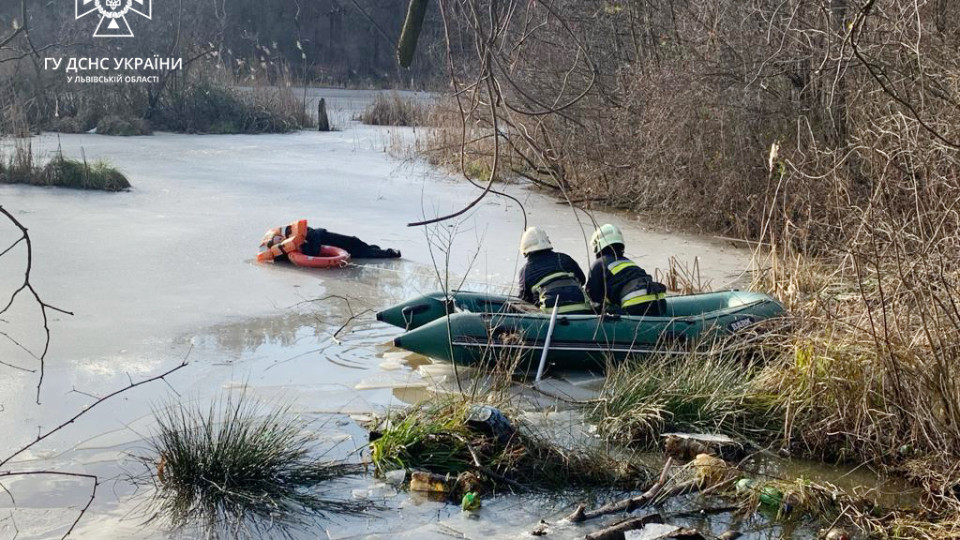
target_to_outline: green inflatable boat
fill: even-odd
[[[561,369],[579,369],[604,366],[609,361],[618,362],[629,356],[642,356],[658,353],[684,354],[696,349],[756,328],[761,322],[783,316],[785,312],[781,304],[769,295],[754,292],[726,291],[703,294],[667,297],[664,316],[578,315],[558,315],[547,358],[551,367]],[[434,358],[468,365],[516,362],[520,369],[536,368],[546,339],[551,316],[514,297],[462,291],[448,293],[436,292],[416,298],[379,312],[377,319],[408,330],[393,341],[395,346]]]

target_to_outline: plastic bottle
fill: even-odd
[[[773,507],[779,508],[783,500],[783,495],[781,491],[772,486],[764,486],[760,491],[760,495],[759,499],[762,504]]]
[[[425,471],[414,471],[411,473],[410,490],[414,491],[436,493],[441,493],[445,494],[450,492],[450,479],[446,476],[432,473]]]
[[[489,434],[495,438],[502,444],[507,444],[514,433],[514,429],[510,422],[500,410],[492,406],[486,405],[474,405],[469,410],[466,419],[467,425],[476,431]]]
[[[461,507],[462,511],[473,511],[479,509],[481,506],[481,502],[479,497],[476,493],[471,491],[464,494],[461,503]]]
[[[735,484],[735,488],[738,493],[753,491],[758,491],[760,503],[764,505],[779,508],[783,501],[783,493],[778,489],[772,486],[766,485],[760,485],[757,481],[746,478],[742,478]]]

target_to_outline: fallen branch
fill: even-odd
[[[648,504],[654,500],[667,482],[667,475],[672,465],[672,458],[668,458],[657,482],[641,495],[605,505],[592,511],[586,511],[585,506],[581,505],[570,515],[566,519],[572,523],[577,523],[596,518],[605,515],[622,512],[630,512]]]
[[[596,532],[586,535],[585,540],[623,540],[626,532],[643,528],[648,524],[654,523],[659,524],[664,522],[662,518],[659,514],[655,513],[643,517],[627,519]]]
[[[462,436],[455,434],[450,434],[455,438],[465,445],[472,458],[475,468],[480,472],[496,481],[502,482],[507,484],[519,491],[526,491],[525,486],[490,469],[482,464],[476,451],[468,441]]]
[[[665,515],[664,517],[669,520],[674,520],[680,518],[693,518],[705,515],[728,513],[737,512],[742,507],[735,505],[726,505],[724,506],[708,507],[685,511],[677,512]]]

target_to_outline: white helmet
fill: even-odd
[[[608,224],[604,224],[595,231],[591,237],[590,242],[593,250],[595,254],[599,254],[606,247],[616,244],[625,245],[622,233],[616,225]]]
[[[537,227],[530,227],[523,233],[520,244],[520,248],[521,254],[525,256],[531,253],[544,250],[552,249],[553,247],[545,231]]]

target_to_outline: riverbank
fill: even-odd
[[[589,174],[596,155],[583,156],[571,150],[559,168],[539,167],[537,150],[515,145],[501,127],[497,147],[487,118],[471,112],[463,125],[455,103],[441,101],[418,140],[397,152],[419,155],[481,184],[494,177],[497,187],[516,181],[538,184],[564,204],[585,213],[612,207],[668,225],[682,221],[720,235],[742,234],[755,251],[751,269],[752,287],[780,298],[793,315],[791,325],[755,344],[765,362],[748,373],[719,373],[714,380],[734,384],[740,391],[718,390],[707,380],[703,391],[722,398],[712,402],[679,391],[666,407],[660,401],[665,396],[650,386],[645,366],[624,369],[608,391],[632,406],[601,411],[614,437],[631,440],[632,423],[648,432],[639,445],[650,445],[661,431],[686,427],[674,420],[691,410],[710,413],[694,420],[732,434],[749,426],[750,436],[793,456],[879,468],[906,477],[926,491],[924,516],[911,521],[910,531],[931,538],[952,537],[960,514],[955,463],[960,454],[956,412],[960,407],[960,388],[952,375],[960,317],[955,307],[958,297],[957,233],[953,178],[929,170],[929,182],[920,184],[880,169],[886,154],[879,150],[864,157],[837,157],[829,174],[810,174],[777,144],[755,150],[767,158],[766,185],[747,183],[714,185],[703,172],[676,184],[645,177],[636,183],[662,190],[652,198],[686,198],[650,205],[640,196],[626,202]],[[684,388],[689,379],[703,374],[698,366],[681,366],[671,374],[657,373],[661,388]],[[721,219],[689,219],[714,202],[741,207],[739,212],[726,212]],[[848,158],[873,172],[853,173],[837,164]],[[878,180],[859,179],[854,186],[849,175],[877,173]],[[910,151],[920,152],[927,140],[909,140]],[[884,526],[891,535],[902,526],[894,521]],[[697,191],[684,187],[701,182],[710,187]],[[513,131],[524,132],[521,122],[508,124]],[[629,178],[629,166],[616,173]],[[725,404],[712,412],[709,405]]]

